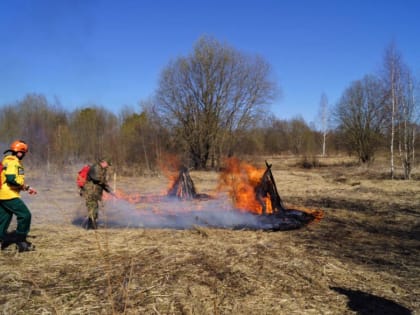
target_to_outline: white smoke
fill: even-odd
[[[303,212],[296,210],[288,210],[285,214],[277,215],[259,215],[244,211],[239,210],[234,208],[227,197],[214,199],[198,200],[188,200],[184,201],[171,197],[161,197],[152,201],[142,202],[135,204],[119,199],[106,201],[105,205],[99,216],[98,222],[99,228],[158,228],[181,229],[189,229],[197,226],[232,229],[261,230],[287,230],[300,228],[314,219]],[[73,224],[85,226],[87,222],[86,217],[79,216],[73,220]]]
[[[155,203],[145,204],[132,204],[123,200],[113,200],[106,202],[104,209],[104,217],[99,221],[99,225],[105,225],[111,227],[150,228],[159,228],[188,229],[194,226],[201,226],[227,228],[237,228],[242,227],[257,228],[260,226],[257,215],[247,212],[243,212],[233,208],[227,199],[216,199],[183,201],[176,198],[167,197]]]
[[[188,229],[197,226],[232,229],[263,230],[288,230],[302,227],[314,219],[313,217],[297,210],[287,210],[286,214],[274,215],[257,215],[249,212],[236,209],[227,195],[220,195],[214,198],[199,198],[192,200],[180,200],[175,197],[157,196],[145,197],[138,203],[133,204],[121,199],[105,200],[100,210],[98,223],[100,228],[155,228]],[[50,189],[40,189],[38,195],[34,196],[23,195],[22,198],[31,210],[34,222],[53,224],[60,224],[68,222],[78,226],[85,227],[87,222],[87,212],[84,199],[72,194],[63,194],[60,198],[52,195]]]

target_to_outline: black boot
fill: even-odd
[[[19,252],[33,251],[35,250],[35,246],[31,243],[26,240],[26,235],[17,234],[17,240],[16,244]]]
[[[12,244],[16,243],[18,241],[18,237],[16,233],[16,231],[11,231],[13,232],[7,233],[5,234],[1,243],[1,250],[3,250],[5,249]]]
[[[97,224],[95,219],[89,218],[88,221],[87,228],[88,230],[93,229],[93,230],[97,229]]]

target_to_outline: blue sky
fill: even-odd
[[[209,35],[244,53],[261,55],[273,67],[273,75],[284,93],[270,108],[280,120],[301,116],[308,122],[316,121],[322,92],[326,94],[330,105],[334,105],[349,84],[367,74],[377,73],[381,68],[385,49],[393,40],[416,78],[420,78],[420,1],[408,0],[317,1],[245,0],[152,0],[148,1],[50,0],[0,0],[0,106],[20,101],[27,93],[44,94],[52,104],[57,98],[65,109],[71,110],[91,104],[103,106],[117,114],[127,105],[139,110],[139,102],[153,96],[161,72],[170,61],[190,53],[196,41],[203,35]]]

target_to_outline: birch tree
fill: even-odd
[[[320,101],[319,115],[320,123],[320,129],[322,136],[322,156],[324,157],[326,154],[326,141],[328,130],[329,111],[328,108],[328,99],[325,93],[322,93]]]
[[[399,155],[404,173],[404,179],[411,179],[411,174],[415,156],[415,140],[417,111],[418,107],[415,96],[415,83],[410,71],[407,68],[403,76],[404,82],[398,114],[398,141]]]
[[[416,117],[416,111],[418,107],[415,97],[415,81],[408,66],[403,61],[401,53],[397,49],[395,43],[391,43],[385,50],[385,54],[383,68],[383,80],[386,92],[385,94],[386,102],[385,110],[389,121],[390,149],[390,175],[392,179],[395,178],[395,149],[398,149],[398,156],[400,159],[405,179],[411,178],[411,172],[414,159],[414,145]]]
[[[387,93],[387,104],[386,111],[388,112],[390,133],[390,174],[392,180],[395,176],[394,149],[396,134],[397,115],[400,104],[400,95],[402,95],[401,75],[402,67],[401,55],[397,49],[395,43],[391,43],[387,48],[385,52],[384,63],[384,82]]]

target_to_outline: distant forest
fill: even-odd
[[[235,156],[292,154],[300,156],[307,162],[308,167],[316,166],[318,158],[325,155],[346,154],[355,156],[360,163],[370,164],[379,152],[388,154],[390,163],[390,176],[394,178],[395,168],[403,168],[404,178],[410,179],[412,168],[417,164],[420,128],[419,121],[418,84],[392,43],[385,51],[383,71],[380,75],[367,75],[359,80],[350,83],[337,103],[331,106],[325,94],[320,95],[319,118],[316,125],[310,125],[301,117],[285,120],[278,119],[267,109],[280,92],[277,84],[271,80],[269,64],[260,57],[244,55],[212,38],[204,37],[197,42],[191,55],[177,59],[164,69],[154,98],[140,103],[138,109],[124,108],[117,115],[99,105],[94,104],[68,112],[59,102],[49,103],[43,94],[29,94],[12,104],[0,106],[0,143],[5,151],[12,140],[21,139],[29,144],[30,154],[29,162],[35,165],[46,165],[57,168],[80,163],[90,162],[99,157],[110,157],[115,165],[129,174],[138,175],[157,172],[174,157],[185,166],[196,169],[219,169],[225,157]]]
[[[177,131],[166,126],[164,118],[160,118],[151,108],[144,108],[137,112],[125,108],[118,116],[102,107],[94,105],[69,112],[56,104],[49,104],[43,95],[31,94],[15,104],[0,107],[0,139],[3,150],[7,149],[10,143],[15,139],[21,139],[29,144],[31,163],[37,165],[48,164],[64,165],[91,161],[102,156],[110,157],[114,164],[134,167],[137,171],[157,169],[161,163],[166,163],[168,156],[177,156],[181,163],[192,166],[188,143],[178,135]],[[221,148],[211,148],[207,168],[218,167],[221,158],[228,156],[275,154],[321,155],[322,133],[308,126],[302,117],[289,120],[279,120],[269,113],[256,125],[236,132],[229,141],[233,143],[226,152]],[[328,149],[333,153],[348,151],[335,133],[331,131],[328,136]]]

